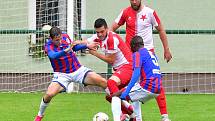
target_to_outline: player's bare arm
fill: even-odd
[[[89,48],[88,49],[96,51],[99,45],[99,43],[97,42],[90,42],[92,43],[88,43],[85,45]]]
[[[171,59],[172,57],[168,44],[167,36],[164,28],[161,22],[157,27],[154,28],[156,28],[158,32],[163,45],[164,51],[164,58],[167,62],[168,63]]]
[[[71,43],[76,45],[77,44],[87,44],[87,41],[85,40],[76,40]]]
[[[110,64],[113,64],[115,60],[116,56],[115,52],[114,54],[108,54],[106,55],[102,54],[95,50],[89,50],[89,53],[104,61]]]
[[[111,27],[110,26],[110,31],[115,31],[121,26],[119,25],[115,22],[114,21]]]

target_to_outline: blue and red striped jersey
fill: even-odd
[[[59,46],[57,46],[53,43],[51,39],[48,40],[45,45],[45,51],[48,55],[50,61],[54,72],[71,73],[75,71],[81,67],[81,65],[76,56],[74,52],[71,51],[66,53],[65,51],[64,53],[64,49],[68,48],[69,46],[68,40],[70,40],[70,39],[67,34],[63,34],[62,33],[62,38],[61,42]],[[51,53],[60,53],[58,57],[54,58],[51,58],[49,54]]]
[[[145,48],[142,48],[138,51],[134,53],[133,54],[133,68],[139,68],[141,69],[140,76],[140,82],[139,82],[142,87],[147,90],[154,93],[159,93],[162,85],[162,82],[160,69],[157,58],[153,52],[149,51]]]

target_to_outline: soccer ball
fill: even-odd
[[[42,28],[43,31],[49,31],[52,27],[49,25],[44,25]]]
[[[107,114],[102,112],[98,112],[98,113],[94,115],[93,120],[94,121],[108,121],[109,119],[108,115]]]

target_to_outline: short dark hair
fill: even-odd
[[[143,38],[140,36],[134,36],[131,40],[130,44],[131,50],[132,52],[136,52],[137,51],[141,48],[145,46],[144,45]]]
[[[106,19],[100,18],[96,19],[96,20],[94,24],[94,28],[99,28],[103,26],[106,28],[107,28],[107,24],[105,20]]]
[[[50,37],[53,39],[55,36],[59,36],[62,32],[60,28],[56,27],[52,27],[49,32],[50,33]]]

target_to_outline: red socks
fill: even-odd
[[[116,82],[113,80],[109,79],[107,82],[107,86],[109,90],[111,95],[114,93],[119,91],[119,89]]]
[[[166,103],[166,99],[165,95],[164,90],[162,87],[161,90],[160,95],[156,98],[158,106],[159,106],[160,111],[161,115],[163,114],[167,114],[167,108]]]

